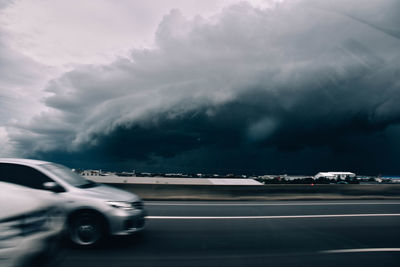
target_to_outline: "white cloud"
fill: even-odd
[[[47,95],[43,90],[48,79],[58,73],[53,69],[32,60],[9,47],[5,41],[0,40],[0,127],[2,132],[0,136],[0,156],[8,156],[12,154],[13,144],[9,143],[9,138],[5,135],[5,131],[14,124],[28,123],[34,115],[38,114],[49,109],[40,101]]]
[[[13,153],[14,149],[8,138],[8,134],[5,128],[4,127],[0,127],[0,145],[2,152],[0,153],[0,157],[4,156],[11,157],[15,155]]]
[[[102,0],[93,1],[89,0],[73,0],[69,1],[57,0],[46,0],[32,1],[16,0],[14,4],[4,10],[0,21],[11,38],[12,46],[31,58],[48,65],[77,64],[93,64],[108,63],[114,60],[116,56],[123,56],[133,48],[152,47],[155,31],[161,18],[173,8],[178,8],[188,17],[199,15],[207,16],[217,12],[224,6],[237,0],[220,1],[210,0],[164,0],[140,1],[136,0],[124,1]],[[253,1],[257,4],[263,1]]]

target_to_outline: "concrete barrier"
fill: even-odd
[[[358,185],[348,184],[338,185],[334,184],[330,185],[318,184],[313,186],[296,184],[290,185],[284,184],[253,186],[211,185],[177,185],[155,184],[120,184],[112,183],[111,186],[117,187],[137,194],[145,200],[273,200],[308,199],[312,200],[325,199],[400,199],[400,184],[368,184]]]

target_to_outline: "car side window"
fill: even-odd
[[[31,167],[17,164],[0,163],[0,181],[2,181],[16,184],[36,189],[44,189],[43,183],[48,182],[54,182],[54,181],[42,173],[35,169]]]

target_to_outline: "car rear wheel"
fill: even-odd
[[[69,233],[71,241],[76,244],[80,246],[91,246],[97,244],[104,237],[105,233],[103,224],[100,216],[94,213],[90,212],[83,212],[74,216],[71,220],[69,228]]]

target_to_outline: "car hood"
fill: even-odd
[[[84,191],[86,197],[91,197],[112,201],[128,201],[132,202],[135,201],[139,201],[140,199],[138,196],[132,193],[116,188],[107,185],[101,184],[100,184],[95,187],[82,189],[79,190],[84,190]]]

